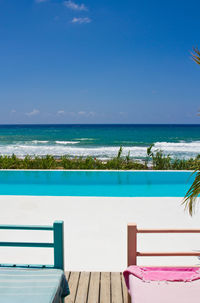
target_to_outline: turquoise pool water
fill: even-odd
[[[47,196],[96,196],[119,197],[183,197],[194,179],[194,175],[187,171],[106,171],[0,171],[0,195],[24,195]]]

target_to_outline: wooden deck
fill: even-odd
[[[65,303],[128,303],[127,296],[127,291],[122,273],[112,272],[66,272],[66,276],[68,280],[70,291],[70,295],[65,299]]]

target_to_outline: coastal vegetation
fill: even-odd
[[[166,156],[162,150],[158,150],[152,151],[153,144],[147,148],[147,161],[146,159],[147,166],[155,170],[195,170],[200,168],[200,154],[196,156],[198,157],[187,159],[177,159],[179,158],[173,159],[169,154],[167,155]]]
[[[166,155],[162,150],[153,150],[153,144],[147,148],[147,154],[145,159],[141,160],[137,160],[130,157],[130,152],[125,156],[122,155],[123,150],[122,145],[119,149],[118,154],[114,158],[106,160],[97,159],[92,157],[75,157],[71,158],[66,155],[59,158],[54,157],[51,155],[47,155],[43,157],[35,156],[33,157],[28,155],[24,158],[19,158],[15,155],[9,156],[0,156],[0,169],[70,169],[109,170],[142,170],[146,169],[163,170],[200,170],[200,154],[196,158],[186,159],[173,159],[170,155]]]

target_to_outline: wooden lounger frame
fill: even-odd
[[[37,247],[44,248],[53,248],[54,252],[54,263],[53,265],[49,265],[17,264],[4,264],[0,263],[1,268],[2,267],[12,267],[35,268],[51,268],[60,269],[64,270],[64,222],[62,221],[55,221],[52,226],[31,226],[27,225],[23,226],[13,225],[0,225],[0,230],[33,230],[48,231],[52,231],[53,233],[53,241],[52,243],[44,242],[0,242],[0,247],[28,247],[39,248]]]
[[[127,236],[128,236],[127,242],[128,246],[127,248],[128,256],[127,260],[128,266],[133,265],[137,265],[137,257],[158,256],[200,256],[200,252],[138,252],[137,249],[137,234],[142,233],[194,233],[200,233],[200,229],[138,229],[136,224],[132,223],[134,224],[128,224]]]
[[[133,265],[137,265],[137,257],[159,256],[200,256],[200,252],[141,252],[137,251],[137,234],[142,233],[169,233],[167,234],[176,233],[200,233],[200,229],[138,229],[136,223],[132,223],[127,225],[127,264],[128,266]],[[130,297],[129,295],[128,302],[130,303],[131,301]]]

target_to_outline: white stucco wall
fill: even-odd
[[[127,223],[132,222],[136,222],[139,228],[200,228],[200,212],[191,218],[181,204],[181,198],[161,198],[157,197],[153,198],[126,198],[120,197],[116,198],[96,197],[52,197],[30,196],[0,196],[0,224],[52,224],[54,220],[64,220],[65,224],[65,266],[67,270],[122,271],[126,266],[126,237]],[[138,250],[155,251],[169,250],[176,251],[187,251],[200,249],[200,235],[160,235],[147,235],[139,236],[138,245]],[[38,249],[4,248],[0,247],[0,258],[1,262],[15,263],[50,263],[52,260],[52,254],[50,250]],[[27,232],[23,231],[17,232],[0,230],[0,241],[17,240],[41,241],[50,240],[51,236],[50,232]],[[167,265],[172,264],[195,264],[200,263],[197,258],[182,258],[140,258],[139,263],[148,265],[155,264],[163,264]]]

